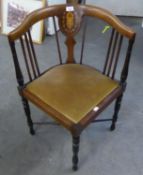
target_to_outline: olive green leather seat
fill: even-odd
[[[82,119],[92,110],[97,107],[100,102],[115,89],[119,86],[118,82],[117,82],[102,74],[94,68],[88,66],[77,64],[66,64],[64,65],[56,66],[48,71],[43,75],[29,84],[27,86],[23,91],[24,95],[30,98],[30,100],[37,99],[37,103],[40,103],[44,108],[49,107],[47,108],[52,108],[74,123],[78,123]]]

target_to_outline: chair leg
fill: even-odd
[[[73,135],[73,156],[72,158],[73,166],[72,168],[75,172],[78,168],[78,158],[79,146],[80,140],[80,136],[74,137]]]
[[[33,123],[31,117],[30,109],[27,99],[26,100],[23,96],[22,99],[22,101],[25,113],[27,118],[27,122],[29,127],[29,130],[31,135],[35,135],[35,132],[33,127]]]
[[[115,130],[116,126],[116,123],[118,118],[118,114],[121,106],[121,103],[123,95],[124,94],[120,95],[117,99],[115,103],[114,113],[111,126],[110,129],[111,131]]]

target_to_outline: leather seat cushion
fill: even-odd
[[[25,95],[29,93],[31,94],[33,98],[38,98],[39,102],[46,104],[57,111],[63,115],[69,120],[77,124],[88,113],[96,107],[97,107],[100,102],[114,90],[119,87],[119,83],[113,80],[102,74],[94,68],[88,66],[77,64],[66,64],[64,65],[60,65],[53,68],[49,70],[44,74],[38,78],[27,85],[23,92]]]

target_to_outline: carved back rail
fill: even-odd
[[[18,82],[22,80],[22,72],[19,64],[18,57],[16,51],[15,44],[15,40],[19,39],[23,54],[28,76],[30,81],[40,76],[40,71],[37,60],[35,51],[30,32],[32,25],[41,20],[43,20],[49,17],[53,18],[56,37],[58,56],[59,54],[59,63],[62,64],[62,56],[60,47],[60,43],[57,29],[56,25],[56,21],[55,17],[57,17],[59,22],[60,30],[66,37],[65,43],[67,47],[67,59],[66,63],[76,63],[74,56],[74,47],[76,43],[75,39],[75,35],[79,32],[84,15],[85,16],[93,17],[98,18],[109,24],[113,28],[111,36],[103,70],[103,74],[104,74],[114,79],[115,74],[121,48],[123,37],[129,38],[129,45],[127,53],[125,60],[125,64],[122,71],[122,75],[121,79],[126,79],[128,72],[128,66],[130,58],[130,53],[135,36],[134,31],[130,28],[124,25],[118,18],[114,16],[109,12],[101,8],[95,6],[79,5],[71,5],[64,5],[50,6],[50,7],[37,10],[28,15],[24,21],[18,28],[11,32],[8,36],[12,51],[17,77],[19,79]],[[85,20],[82,38],[81,54],[80,59],[80,64],[82,64],[85,41],[87,23]]]

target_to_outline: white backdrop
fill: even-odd
[[[116,15],[134,16],[136,16],[143,17],[143,0],[86,0],[87,4],[98,5],[96,6],[101,6],[112,11],[112,13],[114,13]]]

